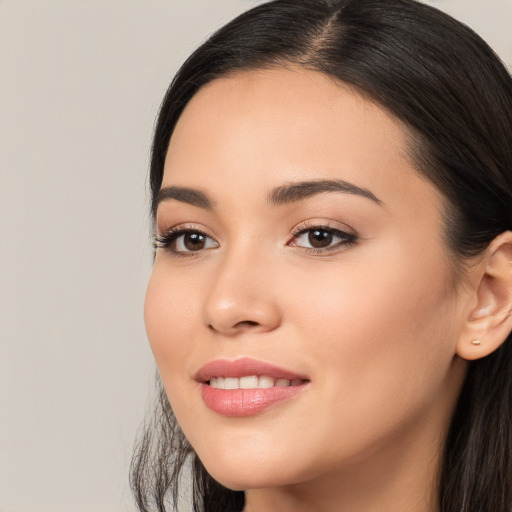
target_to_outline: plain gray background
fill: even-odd
[[[0,512],[134,512],[127,481],[127,472],[135,433],[142,419],[153,382],[154,366],[144,333],[142,313],[144,290],[151,268],[151,256],[146,179],[153,122],[163,93],[180,63],[214,29],[258,1],[254,0],[0,0]],[[512,67],[512,0],[431,0],[434,4],[468,23],[486,38],[507,63]]]

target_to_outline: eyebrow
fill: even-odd
[[[152,209],[153,215],[155,215],[158,207],[161,202],[169,200],[175,200],[208,210],[213,210],[213,203],[205,193],[199,190],[187,187],[173,186],[161,188],[155,197],[152,203]]]
[[[278,187],[271,191],[267,199],[270,204],[275,205],[281,205],[299,201],[322,193],[339,192],[361,196],[371,200],[381,206],[383,202],[375,196],[370,190],[358,186],[343,180],[316,180],[314,181],[295,182]]]
[[[315,180],[311,181],[295,182],[287,184],[274,188],[267,197],[267,202],[272,205],[282,205],[300,201],[316,195],[324,193],[339,192],[361,196],[381,205],[382,201],[375,196],[370,190],[358,186],[343,180]],[[197,189],[187,187],[175,186],[169,186],[161,189],[155,197],[152,203],[152,208],[154,216],[161,201],[174,200],[208,210],[213,210],[214,203],[207,194]]]

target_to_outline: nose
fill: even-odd
[[[249,332],[256,333],[270,332],[278,327],[281,322],[281,311],[276,299],[277,292],[272,275],[269,271],[270,266],[262,260],[254,257],[249,258],[239,255],[233,255],[220,263],[212,280],[203,308],[204,322],[209,329],[219,334],[230,337]]]

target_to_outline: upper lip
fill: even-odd
[[[207,363],[199,369],[195,377],[198,382],[207,382],[213,377],[234,377],[239,378],[245,376],[250,376],[254,375],[259,376],[265,375],[277,379],[298,380],[296,379],[309,380],[304,376],[266,362],[248,358],[240,358],[235,360],[217,359]]]

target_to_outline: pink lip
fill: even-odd
[[[208,408],[217,413],[224,416],[248,416],[257,414],[273,404],[289,399],[303,391],[309,383],[307,377],[267,363],[247,358],[243,358],[232,361],[219,359],[206,364],[196,373],[196,380],[201,383],[200,387],[203,401]],[[302,384],[294,386],[282,387],[275,387],[263,389],[243,389],[227,390],[212,388],[207,382],[213,377],[240,377],[249,375],[268,376],[275,379],[304,380]]]

